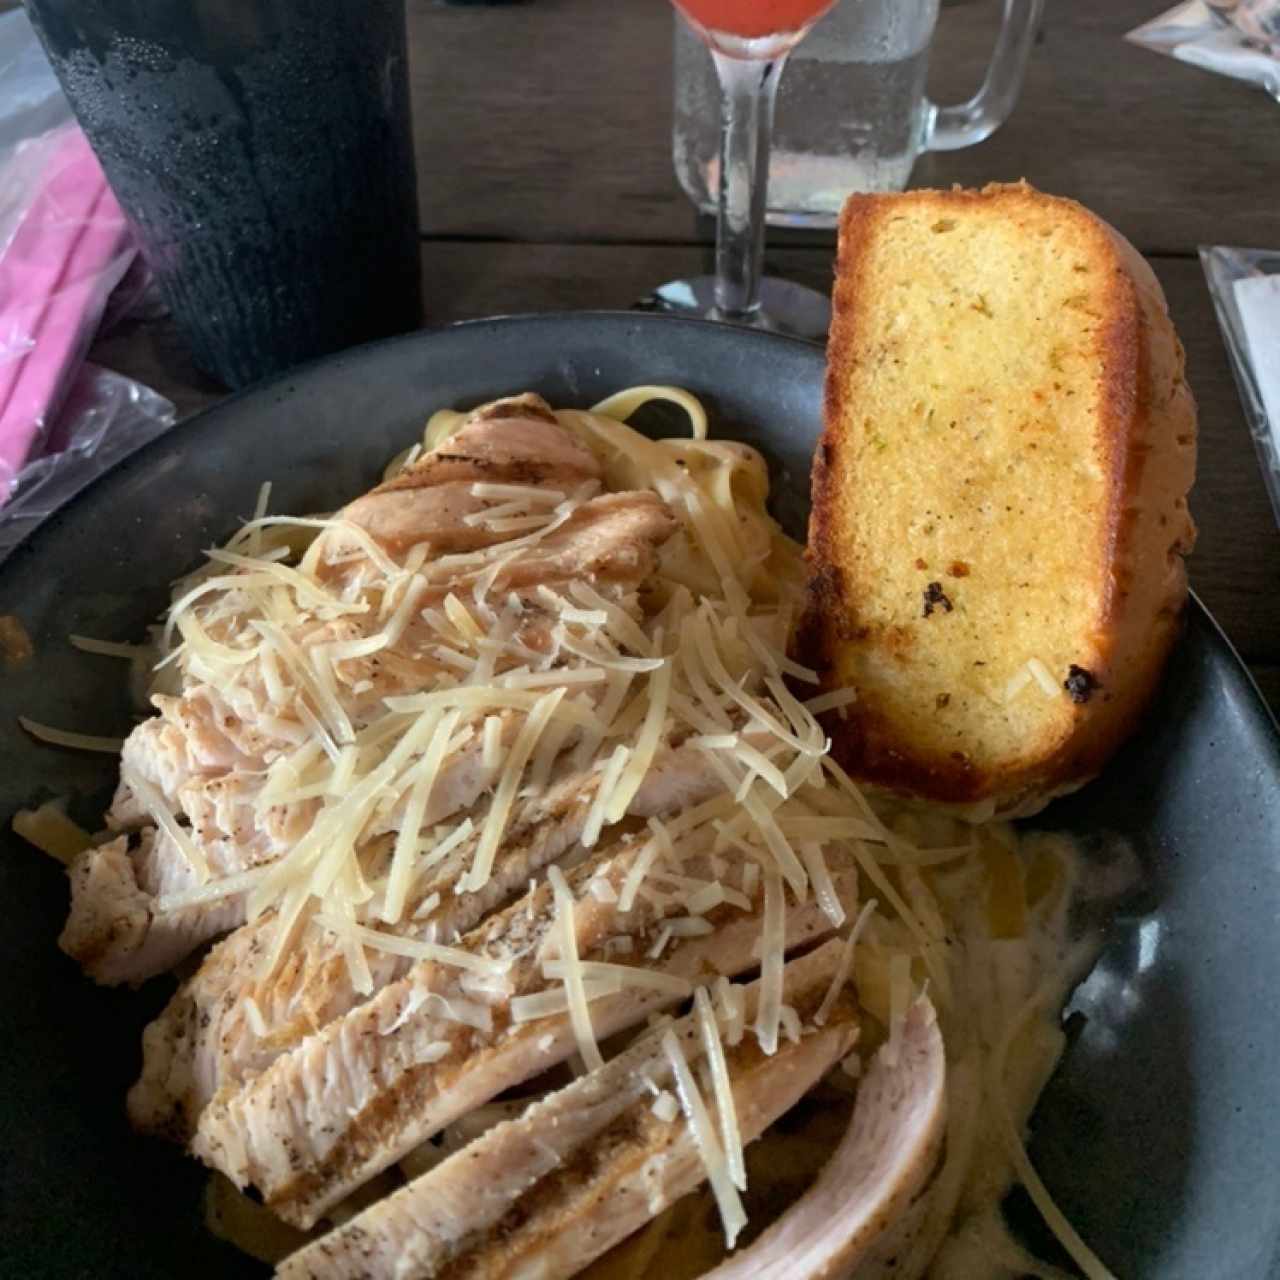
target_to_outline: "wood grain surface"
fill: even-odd
[[[429,0],[408,0],[427,324],[438,325],[494,313],[626,307],[662,280],[710,269],[708,220],[698,218],[674,180],[670,159],[671,13],[661,0],[538,0],[510,7],[448,6]],[[1280,542],[1194,249],[1199,242],[1280,245],[1280,110],[1260,92],[1158,56],[1121,40],[1123,33],[1160,10],[1160,0],[1051,0],[1015,116],[992,139],[969,151],[922,158],[912,180],[917,184],[977,183],[1025,176],[1045,189],[1079,198],[1126,233],[1153,261],[1188,353],[1189,377],[1200,405],[1200,468],[1193,504],[1201,539],[1190,564],[1193,585],[1253,670],[1273,706],[1280,706]],[[129,325],[97,343],[92,358],[155,386],[187,413],[217,401],[223,391],[195,370],[170,322]],[[988,55],[997,19],[997,0],[961,0],[944,6],[930,77],[938,100],[957,100],[974,90]],[[824,289],[830,285],[833,240],[825,233],[772,233],[766,269]]]
[[[411,70],[423,232],[432,235],[545,241],[680,242],[703,237],[674,178],[670,156],[672,8],[659,0],[544,0],[498,9],[410,0]],[[977,148],[923,157],[912,179],[915,185],[975,184],[1024,177],[1047,190],[1080,199],[1116,225],[1146,253],[1191,253],[1200,242],[1270,245],[1280,240],[1280,201],[1276,200],[1279,110],[1262,91],[1163,57],[1122,39],[1124,33],[1169,6],[1161,0],[1048,0],[1042,32],[1032,52],[1022,96],[1008,124]],[[998,18],[999,0],[967,0],[944,7],[931,59],[930,89],[939,102],[960,101],[976,91],[989,55]]]

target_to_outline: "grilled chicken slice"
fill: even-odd
[[[58,943],[64,952],[76,959],[90,978],[102,984],[136,983],[177,963],[204,939],[206,927],[231,928],[237,922],[235,910],[217,915],[202,907],[171,913],[160,930],[154,928],[153,898],[136,884],[135,867],[155,864],[155,850],[166,841],[149,828],[139,837],[139,848],[131,853],[126,835],[99,847],[87,848],[70,866],[71,910]],[[171,851],[160,856],[161,866],[174,865]]]
[[[936,1216],[939,1191],[939,1178],[935,1177],[920,1194],[877,1238],[866,1252],[854,1275],[854,1280],[922,1280],[937,1249],[937,1241],[945,1232],[945,1221],[942,1229],[932,1225],[931,1219]]]
[[[841,1280],[854,1272],[883,1232],[895,1223],[929,1181],[945,1134],[946,1068],[943,1043],[932,1006],[923,996],[909,1010],[898,1047],[882,1046],[860,1087],[850,1127],[814,1185],[752,1245],[709,1273],[706,1280],[752,1280],[759,1276],[786,1275],[789,1280]]]
[[[163,791],[165,800],[190,819],[191,835],[217,875],[227,875],[276,859],[300,837],[314,816],[316,805],[287,806],[260,817],[253,803],[255,780],[276,752],[297,744],[278,742],[271,748],[247,740],[245,708],[230,709],[216,697],[198,692],[162,705],[163,727],[138,731],[137,743],[125,744],[128,768]],[[561,529],[506,564],[494,588],[505,591],[557,582],[561,577],[631,583],[640,581],[653,569],[655,544],[670,534],[675,522],[663,503],[652,494],[610,494],[581,507]],[[99,974],[127,970],[135,981],[163,971],[199,944],[242,921],[222,903],[215,909],[186,909],[175,922],[148,900],[159,892],[149,873],[132,858],[114,858],[95,867],[95,883],[114,900],[132,900],[134,912],[149,911],[151,924],[131,929],[120,941],[95,935],[90,925],[96,914],[73,902],[76,927],[69,931],[73,958],[91,954],[101,960]],[[493,780],[480,767],[479,739],[470,750],[454,754],[433,790],[430,824],[472,805]],[[156,843],[154,860],[168,856],[173,864],[161,875],[169,892],[194,884],[192,868],[166,841]],[[126,778],[112,808],[116,826],[137,823],[145,814]],[[513,716],[504,716],[504,736],[511,737],[518,727]],[[370,834],[395,827],[396,813]],[[103,882],[114,874],[120,881],[103,890]],[[375,693],[405,692],[382,685]],[[112,957],[123,946],[128,956]]]
[[[392,555],[424,540],[430,543],[434,555],[463,553],[498,543],[509,536],[468,517],[478,515],[494,504],[471,492],[477,482],[556,490],[565,498],[585,484],[601,482],[601,468],[593,455],[553,421],[515,414],[507,417],[476,417],[436,449],[343,509],[341,516],[369,532]],[[325,535],[332,545],[336,562],[358,545],[337,530]]]
[[[527,1275],[549,1280],[571,1276],[706,1179],[706,1172],[685,1117],[664,1121],[652,1112],[653,1088],[676,1091],[663,1041],[669,1030],[695,1073],[705,1053],[699,1026],[693,1015],[648,1033],[607,1064],[497,1126],[403,1188],[285,1260],[276,1271],[281,1280],[466,1280]],[[750,1034],[725,1052],[742,1140],[751,1143],[851,1049],[857,1035],[854,1003],[845,996],[837,1000],[825,1025],[765,1056]],[[834,941],[786,966],[783,998],[806,1020],[823,998],[840,962],[841,944]],[[744,990],[748,1021],[754,1016],[760,983]],[[704,1088],[708,1110],[715,1113],[712,1093]]]
[[[94,856],[100,851],[89,849],[77,859],[93,869],[73,874],[70,916],[59,945],[100,982],[141,981],[171,968],[202,943],[244,923],[244,894],[234,894],[205,905],[165,909],[161,897],[197,886],[195,869],[168,835],[149,834],[132,853],[115,841],[109,859]],[[258,814],[251,800],[259,780],[236,773],[190,782],[179,791],[182,807],[191,819],[190,835],[217,878],[275,861],[305,834],[319,805],[314,800]],[[492,775],[482,764],[479,738],[450,757],[436,778],[423,824],[426,828],[472,806],[492,782]],[[128,901],[131,924],[127,930],[117,929],[99,907],[101,897],[117,905]],[[370,838],[398,828],[394,814],[373,825]],[[517,731],[514,717],[507,717],[506,737]]]
[[[593,580],[638,582],[652,573],[656,565],[656,549],[679,527],[667,506],[656,494],[646,491],[601,494],[578,507],[563,525],[519,556],[495,579],[495,591],[516,590],[567,581]]]
[[[516,551],[491,582],[490,591],[497,598],[547,585],[553,588],[575,580],[596,583],[637,583],[652,573],[657,563],[657,548],[675,532],[679,524],[661,498],[648,490],[600,494],[581,503],[540,540]],[[439,533],[422,529],[417,522],[435,489],[375,493],[362,501],[381,500],[376,510],[379,541],[401,547],[431,539],[433,552],[445,544]],[[448,594],[471,586],[493,561],[467,566],[452,565],[445,559],[424,564],[422,573],[429,583],[420,600],[424,606],[436,605]],[[470,550],[483,542],[478,531],[470,531],[467,538],[456,543]],[[486,544],[501,551],[501,539],[491,536]],[[339,543],[344,555],[352,552],[348,544]]]
[[[544,883],[459,941],[466,955],[510,966],[488,989],[460,969],[432,961],[419,962],[408,975],[282,1057],[241,1090],[215,1098],[201,1115],[191,1149],[241,1187],[254,1184],[277,1214],[294,1224],[309,1228],[330,1206],[464,1113],[569,1056],[578,1046],[568,1012],[516,1024],[510,999],[547,989],[541,965],[556,944],[551,886]],[[578,953],[585,959],[650,963],[644,953],[662,925],[664,907],[680,912],[676,900],[648,889],[626,913],[618,908],[627,872],[643,848],[638,843],[613,845],[573,871],[569,879],[575,895],[574,923]],[[726,903],[707,912],[708,934],[682,938],[663,953],[658,964],[663,973],[696,981],[715,974],[736,975],[759,962],[761,894],[758,889],[747,912]],[[680,991],[628,986],[591,1004],[591,1022],[599,1039],[623,1030],[680,998]],[[786,943],[795,948],[831,932],[831,922],[812,898],[786,908]],[[856,870],[850,854],[831,866],[837,894],[848,903],[856,893]],[[705,881],[716,878],[706,854],[682,862],[680,874]],[[605,944],[618,934],[634,938],[632,953],[615,956]],[[585,889],[592,880],[609,886],[603,895]]]
[[[58,940],[60,948],[79,963],[88,977],[103,985],[136,984],[175,965],[209,937],[235,927],[244,916],[240,903],[223,903],[158,913],[154,896],[165,879],[184,865],[183,856],[168,837],[149,828],[137,835],[137,849],[129,849],[129,837],[123,835],[107,844],[86,849],[70,865],[71,904],[67,922]]]
[[[195,779],[208,778],[235,771],[262,768],[266,743],[246,740],[227,731],[228,721],[242,727],[246,721],[232,710],[221,693],[203,685],[182,698],[156,694],[151,701],[160,714],[137,725],[125,740],[121,759],[122,773],[135,773],[171,800],[182,786]],[[122,781],[106,817],[110,828],[124,830],[148,824],[152,820],[128,784]]]
[[[600,480],[603,471],[594,454],[559,425],[546,402],[531,394],[498,400],[473,411],[466,423],[437,447],[378,487],[373,493],[428,487],[458,480],[551,487],[567,491],[588,480]]]
[[[353,988],[344,954],[331,935],[314,929],[306,932],[282,967],[266,985],[256,982],[256,962],[275,922],[271,915],[244,927],[216,947],[143,1035],[143,1074],[129,1094],[129,1116],[137,1128],[187,1142],[200,1112],[219,1089],[237,1086],[310,1035],[368,998]],[[488,885],[476,893],[454,894],[453,885],[471,863],[478,836],[459,846],[416,891],[413,907],[438,893],[441,904],[418,921],[409,910],[395,933],[424,940],[451,941],[527,886],[530,877],[578,842],[600,775],[572,772],[544,794],[525,800],[511,825]],[[668,749],[657,757],[628,808],[633,817],[659,816],[689,807],[723,790],[723,782],[698,749]],[[368,953],[374,992],[404,976],[413,961],[378,950]]]

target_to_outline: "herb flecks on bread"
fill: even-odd
[[[809,542],[810,590],[797,645],[801,659],[820,669],[825,687],[856,686],[857,704],[827,718],[837,758],[857,777],[942,802],[992,802],[1000,812],[1027,812],[1092,777],[1135,725],[1158,680],[1187,594],[1183,558],[1195,539],[1186,501],[1195,466],[1195,408],[1162,292],[1148,265],[1120,235],[1078,204],[1018,185],[852,197],[843,211],[825,398],[825,428],[815,461]]]

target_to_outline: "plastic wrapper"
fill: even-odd
[[[1280,102],[1280,0],[1186,0],[1129,32],[1126,38],[1141,46],[1189,64],[1258,85]]]
[[[16,11],[0,16],[0,503],[9,495],[25,466],[47,453],[51,433],[112,293],[138,256],[122,213],[83,134],[71,118],[69,107],[24,13]]]
[[[1280,518],[1280,252],[1220,246],[1201,246],[1200,255],[1249,427],[1259,458],[1267,490],[1278,522]]]
[[[41,448],[88,346],[96,333],[107,300],[136,255],[125,220],[81,131],[72,123],[16,147],[0,182],[11,202],[6,219],[7,240],[0,245],[0,494],[8,490],[23,464]]]
[[[44,454],[28,462],[18,474],[8,503],[0,509],[0,560],[4,559],[29,531],[108,468],[169,428],[177,418],[172,402],[140,383],[85,362],[71,383],[63,408],[46,440]]]
[[[176,417],[171,402],[125,377],[85,364],[83,357],[103,321],[151,308],[148,276],[136,254],[123,217],[23,12],[0,14],[0,557],[8,553],[26,532],[114,462],[170,426]]]
[[[24,12],[19,9],[0,16],[0,135],[0,167],[8,160],[19,143],[46,133],[71,119],[71,110]],[[0,210],[4,207],[6,194],[0,190]]]

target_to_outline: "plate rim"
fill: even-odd
[[[12,544],[0,552],[0,571],[25,548],[31,537],[53,520],[62,518],[80,498],[141,456],[174,440],[178,434],[203,427],[207,418],[238,406],[241,401],[265,394],[341,362],[447,337],[457,332],[483,328],[593,321],[607,323],[672,324],[697,331],[719,331],[772,344],[792,345],[811,354],[823,351],[825,344],[800,337],[698,317],[610,308],[515,312],[472,317],[437,326],[429,326],[360,343],[310,359],[237,389],[226,392],[217,400],[176,419],[170,427],[115,459],[106,469],[84,479],[57,507],[34,519]]]

